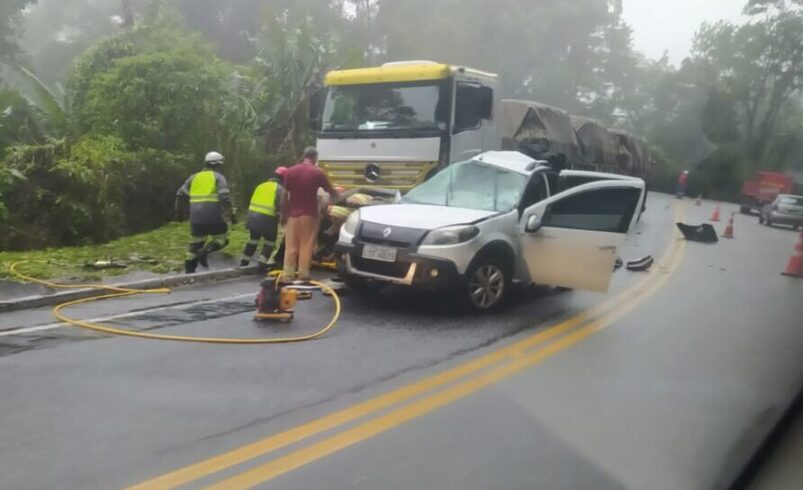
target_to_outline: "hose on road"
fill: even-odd
[[[108,334],[156,340],[220,344],[271,344],[300,342],[314,339],[322,336],[331,330],[338,321],[341,311],[341,304],[340,299],[335,290],[323,283],[310,280],[310,284],[320,288],[323,292],[331,297],[335,307],[335,312],[327,325],[317,332],[303,336],[267,338],[245,338],[203,337],[161,334],[128,330],[101,325],[87,321],[70,318],[63,314],[62,310],[69,307],[102,300],[142,294],[167,294],[171,292],[170,288],[147,289],[136,289],[124,288],[100,284],[69,284],[57,283],[32,277],[18,271],[16,267],[29,261],[20,261],[12,264],[8,269],[11,274],[25,281],[43,285],[55,289],[78,288],[87,288],[102,291],[110,291],[110,293],[66,302],[55,306],[52,310],[53,315],[62,322],[78,327]]]

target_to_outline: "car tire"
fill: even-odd
[[[747,214],[747,215],[751,214],[751,208],[746,206],[741,206],[740,209],[740,213],[743,214]]]
[[[764,224],[765,222],[764,216],[762,212],[761,214],[760,212],[758,220],[759,224]]]
[[[772,221],[771,221],[768,216],[765,220],[765,222],[766,226],[771,227],[773,227]]]
[[[481,313],[488,313],[497,311],[503,307],[510,294],[512,287],[512,268],[507,262],[496,256],[487,256],[475,260],[466,273],[461,300],[472,310]]]

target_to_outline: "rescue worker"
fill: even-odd
[[[335,201],[337,194],[321,169],[317,167],[318,151],[313,147],[309,147],[304,150],[303,160],[288,170],[285,179],[285,190],[283,194],[281,219],[285,233],[285,253],[283,275],[284,280],[289,281],[296,279],[307,282],[310,278],[310,268],[319,228],[320,216],[318,190],[322,189],[330,194]]]
[[[676,193],[676,197],[681,200],[685,196],[686,188],[688,184],[689,172],[688,170],[684,170],[678,177],[678,183]]]
[[[189,177],[176,193],[176,216],[179,221],[184,221],[189,214],[191,240],[185,258],[185,273],[194,273],[199,263],[204,267],[208,267],[207,255],[228,245],[228,226],[223,216],[227,216],[232,224],[236,224],[237,220],[226,178],[221,174],[224,161],[223,155],[215,151],[207,153],[205,160],[205,169]]]
[[[261,269],[267,269],[274,250],[275,243],[277,238],[278,218],[278,213],[281,203],[283,188],[283,179],[288,169],[284,167],[278,167],[275,172],[275,176],[255,188],[250,203],[246,226],[250,234],[250,239],[246,244],[240,264],[241,268],[249,265],[252,258],[258,247],[260,240],[264,240],[262,250],[257,262]]]

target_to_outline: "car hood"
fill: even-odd
[[[476,222],[497,214],[496,212],[442,206],[411,204],[393,204],[389,205],[366,206],[360,209],[360,220],[384,225],[431,230],[452,225],[468,224]]]

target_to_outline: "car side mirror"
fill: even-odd
[[[531,214],[527,219],[525,226],[525,231],[528,233],[534,233],[538,231],[543,225],[541,220],[539,216],[535,214]]]

